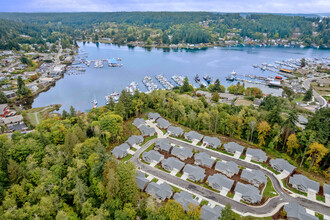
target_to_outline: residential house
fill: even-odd
[[[7,126],[8,130],[12,132],[17,131],[27,131],[28,129],[28,128],[25,124],[24,122],[20,122],[19,124],[11,124]]]
[[[133,147],[138,145],[142,144],[144,140],[143,136],[132,135],[132,136],[128,138],[126,142],[131,146]]]
[[[217,161],[216,165],[215,166],[215,170],[216,170],[224,174],[229,177],[235,176],[234,175],[239,173],[239,169],[240,170],[238,166],[235,162],[231,161],[223,162],[225,161]]]
[[[161,129],[167,129],[170,125],[169,121],[161,117],[156,120],[157,126]]]
[[[179,137],[177,136],[181,136],[183,135],[183,131],[181,127],[179,127],[169,126],[167,130],[167,134],[172,136]]]
[[[209,176],[207,180],[210,187],[211,186],[213,189],[221,191],[222,190],[230,191],[234,183],[234,181],[221,174],[218,174],[218,173],[211,176]]]
[[[243,201],[245,201],[252,204],[257,203],[261,201],[262,197],[259,190],[253,186],[249,184],[244,184],[238,181],[234,190],[235,192],[235,197],[236,195],[236,194],[240,194]]]
[[[112,153],[117,159],[125,157],[128,153],[128,151],[130,148],[130,146],[126,143],[124,143],[116,147],[112,150]]]
[[[166,170],[171,172],[172,171],[180,172],[183,167],[184,167],[185,163],[184,163],[178,159],[174,157],[169,157],[169,158],[162,160],[162,167]]]
[[[140,171],[138,171],[138,175],[135,177],[137,184],[138,187],[143,191],[148,183],[149,183],[149,180],[146,178],[145,173],[144,173]]]
[[[330,185],[324,183],[323,188],[323,193],[326,198],[326,200],[329,200],[330,202]]]
[[[10,112],[9,109],[8,105],[6,104],[0,104],[0,117],[4,117]]]
[[[168,140],[166,139],[163,139],[156,141],[154,149],[157,150],[163,151],[169,153],[172,147],[172,146]]]
[[[155,128],[146,126],[147,125],[141,125],[139,128],[139,129],[143,136],[151,136],[155,135]]]
[[[246,157],[251,157],[252,160],[259,162],[266,162],[268,158],[269,157],[267,157],[265,152],[259,149],[257,149],[247,148],[246,155]]]
[[[318,220],[319,218],[310,214],[307,213],[305,208],[298,204],[293,202],[291,202],[289,203],[284,205],[284,209],[286,212],[287,218],[291,220]]]
[[[203,135],[200,134],[195,131],[189,131],[191,132],[187,132],[184,134],[185,138],[186,139],[190,141],[195,141],[200,142],[202,140],[203,136]]]
[[[10,117],[6,117],[0,118],[0,122],[1,120],[5,125],[20,124],[23,120],[23,116],[21,115],[17,115]]]
[[[212,208],[211,207],[207,205],[203,205],[201,209],[201,217],[199,217],[203,220],[218,220],[220,216],[221,218],[221,213],[223,208],[219,206],[216,206]]]
[[[189,179],[193,181],[199,181],[204,179],[205,175],[205,170],[202,168],[198,166],[194,166],[190,164],[188,164],[184,167],[183,172],[183,174],[188,176],[188,180]]]
[[[243,152],[244,148],[244,147],[234,142],[229,142],[225,144],[224,143],[224,147],[226,151],[230,153],[235,154],[236,152],[241,154]]]
[[[133,122],[132,124],[138,128],[141,126],[146,124],[145,120],[142,118],[136,118]]]
[[[246,181],[252,184],[257,187],[258,187],[263,184],[267,185],[266,184],[267,182],[267,178],[266,176],[262,171],[253,169],[243,169],[241,175],[241,179]]]
[[[17,97],[16,96],[16,92],[14,91],[3,91],[5,95],[8,99],[13,98]]]
[[[158,113],[153,113],[151,111],[148,115],[148,119],[152,121],[156,121],[157,119],[161,117]]]
[[[195,199],[194,201],[193,195],[185,191],[181,191],[180,193],[175,193],[173,197],[173,198],[176,202],[180,203],[183,208],[187,211],[188,211],[190,206],[198,206],[199,204]]]
[[[193,155],[193,154],[192,150],[188,147],[173,147],[171,151],[171,154],[177,157],[182,160],[185,160],[192,157]]]
[[[199,153],[196,153],[194,156],[194,161],[195,159],[194,163],[197,165],[205,166],[206,167],[211,168],[215,162],[215,159],[211,158],[207,153],[203,152]]]
[[[283,159],[271,159],[269,162],[272,168],[280,172],[286,172],[288,175],[292,173],[296,167],[292,165],[287,161]]]
[[[213,148],[217,148],[221,146],[221,142],[219,138],[206,136],[203,139],[203,146],[209,146]]]
[[[159,184],[158,184],[154,182],[150,182],[147,186],[145,190],[146,193],[162,201],[163,201],[166,199],[170,199],[173,193],[172,191],[172,187],[168,184],[166,182]]]
[[[320,184],[318,182],[311,180],[305,176],[304,176],[300,174],[295,174],[289,178],[289,182],[292,186],[293,187],[300,191],[305,192],[312,191],[310,192],[318,193],[319,191]]]
[[[148,163],[154,163],[158,164],[164,157],[163,155],[158,152],[154,150],[152,150],[148,152],[144,152],[142,156],[143,160],[147,162]]]

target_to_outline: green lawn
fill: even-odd
[[[324,196],[316,195],[316,198],[317,200],[325,203],[325,197]]]
[[[127,154],[123,159],[122,157],[122,161],[129,161],[127,160],[131,159],[132,155],[131,154]]]
[[[240,157],[239,158],[243,160],[247,157],[244,155],[240,155]]]
[[[205,200],[202,200],[200,204],[201,206],[206,205],[208,205],[209,201]]]
[[[172,187],[172,191],[175,193],[178,193],[176,192],[180,193],[182,190],[172,185],[169,185]]]
[[[275,190],[270,179],[270,178],[267,177],[267,184],[265,188],[263,193],[263,197],[267,199],[270,198],[277,196],[278,194]]]
[[[170,171],[168,171],[163,168],[158,164],[154,166],[156,167],[156,168],[168,173],[170,173]]]
[[[232,198],[234,197],[234,193],[232,193],[228,192],[227,197]]]
[[[183,174],[178,172],[176,175],[176,176],[180,178]]]
[[[197,143],[198,146],[201,146],[202,144],[202,142]]]
[[[155,136],[150,136],[146,137],[144,141],[141,145],[141,146],[148,142],[149,141],[155,138],[157,138],[157,135],[153,135]]]
[[[288,186],[286,183],[285,179],[282,179],[282,182],[285,188],[286,188],[297,194],[303,195],[307,197],[307,193],[303,192],[300,191],[294,188]]]
[[[131,150],[135,152],[137,151],[137,149],[132,147]]]
[[[196,182],[191,181],[191,180],[188,179],[186,180],[192,183],[196,184],[203,187],[215,192],[220,193],[220,191],[216,190],[204,183]]]
[[[162,131],[164,135],[167,133],[167,130],[163,129],[160,130]]]
[[[156,178],[154,178],[150,181],[153,182],[157,183],[158,181],[158,179]]]
[[[319,213],[315,213],[315,216],[319,218],[319,220],[323,220],[324,218],[324,216],[323,215]]]
[[[228,152],[224,150],[216,149],[209,147],[205,147],[208,149],[212,150],[217,151],[230,156],[234,156],[234,154],[228,153]]]
[[[153,144],[148,147],[145,151],[146,152],[148,152],[154,148],[155,144],[154,142]]]
[[[277,175],[281,173],[275,170],[271,167],[270,168],[267,164],[260,162],[256,162],[258,161],[251,160],[251,162],[258,164],[265,168],[269,170]]]
[[[192,143],[192,141],[189,141],[184,138],[178,137],[177,137],[170,135],[170,137],[176,138],[176,139],[184,141],[190,143]]]

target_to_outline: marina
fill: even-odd
[[[167,78],[165,76],[161,75],[157,75],[156,78],[159,82],[165,89],[170,90],[174,88],[173,84],[169,82]]]
[[[326,50],[291,48],[211,48],[204,50],[174,50],[164,53],[162,49],[156,49],[148,50],[139,47],[131,48],[126,47],[100,43],[98,47],[93,43],[78,43],[80,48],[74,62],[77,66],[85,68],[85,72],[78,71],[77,69],[72,70],[72,74],[65,74],[63,78],[56,82],[56,84],[47,91],[40,94],[34,100],[32,107],[39,107],[47,105],[61,103],[62,107],[60,111],[64,109],[68,111],[72,104],[77,110],[84,111],[91,109],[91,102],[94,98],[94,94],[100,105],[105,104],[105,96],[115,92],[119,93],[127,88],[133,82],[138,82],[138,88],[141,92],[145,92],[149,91],[142,81],[145,76],[149,76],[157,88],[164,88],[155,77],[158,75],[164,75],[173,86],[182,86],[185,76],[194,87],[199,87],[199,85],[194,79],[197,73],[200,77],[200,80],[207,84],[202,76],[209,76],[214,80],[219,79],[221,84],[227,87],[238,82],[236,80],[230,81],[225,79],[234,69],[237,74],[235,77],[241,80],[245,80],[245,87],[260,87],[265,94],[282,95],[282,89],[274,87],[267,87],[265,79],[273,79],[277,76],[286,77],[278,72],[272,72],[267,70],[263,71],[259,68],[254,68],[253,64],[260,64],[265,63],[277,66],[276,61],[280,61],[292,59],[295,60],[305,57],[307,62],[321,62],[329,54]],[[112,57],[121,57],[125,65],[121,68],[116,68],[108,67],[107,60]],[[103,60],[104,68],[94,68],[94,62],[97,60]]]

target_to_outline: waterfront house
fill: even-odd
[[[192,150],[188,147],[173,147],[171,153],[173,155],[177,157],[182,160],[185,160],[192,157],[193,155],[193,154]]]
[[[242,200],[252,204],[257,203],[261,201],[262,197],[259,190],[253,186],[248,184],[244,184],[238,181],[234,190],[235,192],[235,196],[237,196],[237,194],[240,194]]]
[[[167,129],[170,125],[169,121],[164,119],[164,118],[161,117],[156,120],[157,126],[161,129]]]
[[[193,181],[199,181],[204,179],[205,175],[205,170],[198,166],[194,166],[190,164],[188,164],[184,167],[183,172],[184,173],[182,174],[187,175],[188,179],[192,180]]]
[[[145,173],[144,173],[140,171],[138,171],[138,173],[136,177],[135,177],[137,184],[138,187],[143,191],[148,183],[149,183],[149,180],[145,177]]]
[[[132,135],[132,136],[128,138],[126,142],[131,146],[134,147],[143,143],[144,139],[143,136],[139,135],[139,136],[136,135]]]
[[[244,147],[234,142],[229,142],[225,144],[224,143],[224,147],[226,151],[233,154],[237,153],[241,154],[243,152],[244,148]]]
[[[153,113],[151,111],[148,115],[148,119],[152,121],[156,121],[157,119],[161,117],[158,113]]]
[[[169,126],[167,130],[167,134],[170,135],[177,137],[183,135],[183,131],[182,128],[179,127]]]
[[[259,149],[257,149],[247,148],[246,155],[246,157],[250,157],[253,160],[259,162],[266,162],[266,161],[268,157],[267,157],[265,152]]]
[[[235,162],[231,161],[223,162],[225,161],[217,161],[216,165],[215,166],[215,170],[216,170],[224,174],[229,177],[231,177],[239,172],[239,168],[237,164]]]
[[[130,146],[126,143],[124,143],[116,147],[112,150],[112,154],[118,159],[125,157],[128,154],[128,150],[130,149]]]
[[[0,118],[0,121],[4,124],[8,126],[8,125],[19,124],[23,121],[23,116],[21,115],[14,115],[16,116],[6,117]]]
[[[221,191],[222,190],[230,191],[234,183],[234,181],[221,174],[218,174],[218,173],[211,176],[209,176],[207,180],[210,187],[211,186],[213,189]]]
[[[304,176],[300,174],[295,174],[289,178],[289,183],[293,186],[291,187],[295,188],[300,191],[305,192],[309,192],[318,193],[319,191],[320,184],[318,182],[311,180],[305,176]]]
[[[158,152],[154,150],[152,150],[148,152],[144,152],[142,156],[143,160],[147,162],[148,163],[153,163],[158,164],[164,157],[163,155]]]
[[[288,175],[292,173],[296,167],[295,167],[289,163],[289,162],[283,159],[271,159],[269,162],[272,168],[276,170],[276,171],[283,172],[287,173]]]
[[[252,184],[257,187],[261,186],[259,185],[265,184],[265,186],[267,182],[267,178],[266,176],[262,171],[253,169],[247,170],[249,169],[243,169],[241,175],[241,179],[246,181]]]
[[[0,117],[4,117],[10,112],[9,109],[8,105],[6,104],[0,104]]]
[[[215,162],[215,159],[211,158],[207,153],[203,152],[199,153],[196,153],[194,156],[194,161],[195,159],[194,163],[197,165],[205,166],[206,167],[211,168]]]
[[[202,140],[203,136],[203,135],[200,134],[195,131],[189,131],[191,132],[186,132],[184,135],[186,140],[196,142],[200,142]]]
[[[145,120],[142,118],[136,118],[133,122],[132,124],[138,128],[141,126],[146,124]]]
[[[154,182],[150,182],[144,191],[148,194],[154,197],[159,200],[163,201],[166,199],[167,199],[171,198],[172,194],[173,194],[171,186],[165,182],[160,184],[158,184]]]
[[[178,192],[174,194],[173,198],[176,202],[180,203],[181,206],[187,211],[188,211],[190,206],[197,206],[200,204],[195,200],[194,199],[192,194],[185,191],[181,191],[179,194]]]
[[[206,136],[203,139],[203,146],[209,146],[213,148],[217,148],[221,146],[221,142],[219,138]]]
[[[149,127],[145,125],[141,125],[139,128],[140,131],[144,137],[147,136],[154,136],[156,131],[155,132],[155,128]]]
[[[154,149],[157,150],[163,151],[169,153],[172,147],[172,146],[168,140],[166,139],[160,139],[162,140],[158,140],[156,141]]]
[[[290,203],[284,205],[284,209],[286,213],[287,218],[291,220],[318,220],[319,218],[308,213],[307,213],[305,208],[298,204],[294,202],[290,202]]]
[[[185,163],[184,163],[178,159],[174,157],[169,157],[169,158],[162,160],[162,167],[166,170],[172,172],[170,171],[180,172],[183,167],[184,167]]]
[[[199,217],[203,220],[217,220],[221,217],[221,213],[223,208],[219,206],[216,206],[212,208],[211,207],[207,205],[203,205],[201,209],[201,217]]]

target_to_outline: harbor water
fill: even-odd
[[[62,104],[62,109],[69,110],[71,104],[76,110],[85,111],[92,108],[92,102],[95,98],[101,106],[106,103],[105,96],[115,92],[119,92],[127,87],[130,83],[134,81],[138,83],[138,88],[142,91],[148,91],[142,82],[145,76],[150,76],[159,88],[164,88],[155,77],[160,74],[164,75],[174,86],[175,84],[171,77],[175,75],[187,76],[189,80],[194,86],[198,86],[193,79],[197,73],[203,81],[203,76],[209,76],[213,79],[219,78],[222,85],[227,87],[232,84],[236,84],[237,81],[232,82],[226,81],[226,77],[234,71],[238,74],[247,75],[247,74],[266,77],[270,76],[274,77],[279,74],[268,71],[263,71],[252,66],[256,64],[268,63],[273,64],[279,60],[295,59],[319,57],[325,57],[330,55],[329,50],[306,49],[294,48],[280,48],[276,47],[266,48],[239,48],[235,47],[221,48],[211,48],[194,50],[178,49],[148,49],[137,47],[133,48],[126,46],[121,46],[109,44],[79,43],[79,53],[83,53],[88,55],[87,60],[102,60],[112,58],[122,58],[122,67],[109,67],[105,61],[103,68],[94,68],[93,62],[82,74],[67,74],[61,79],[51,88],[47,91],[40,94],[33,102],[32,107],[39,107],[54,104]],[[246,86],[253,86],[261,88],[265,94],[281,95],[282,90],[278,88],[270,88],[264,85],[245,83]]]

